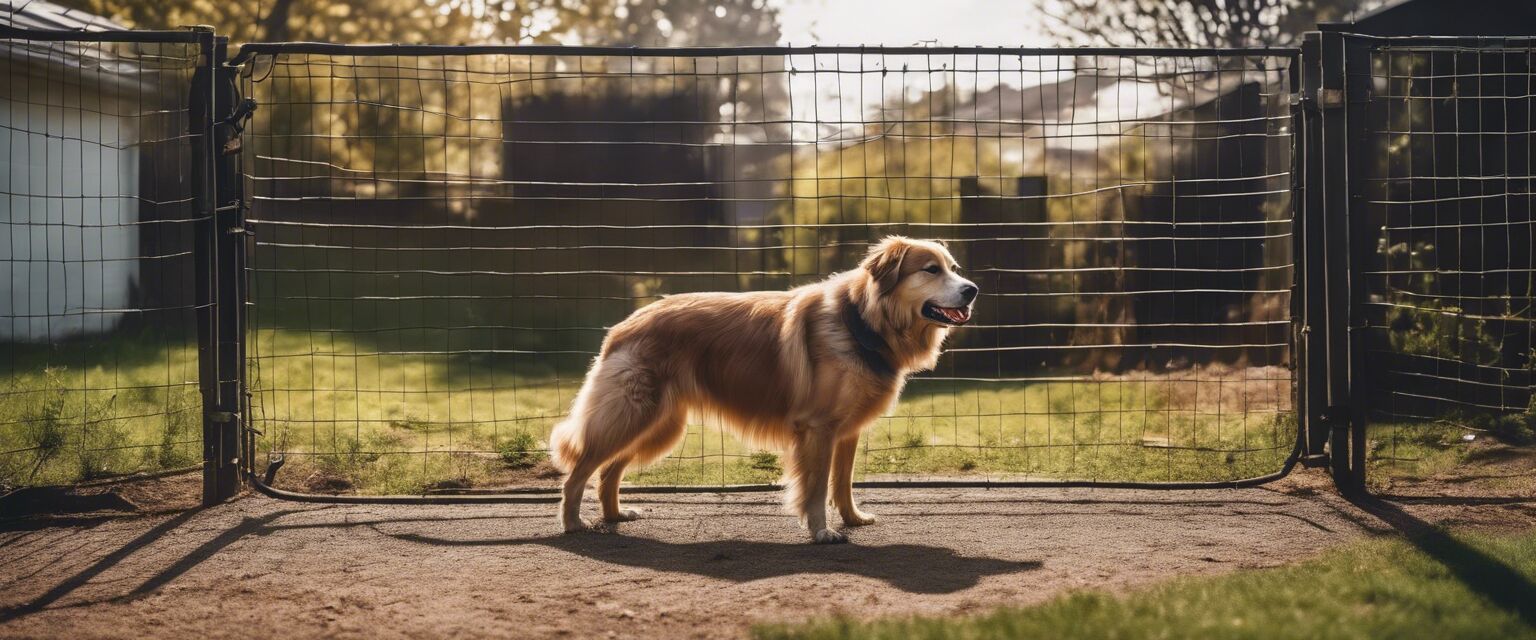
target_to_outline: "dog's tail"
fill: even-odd
[[[580,458],[583,432],[582,413],[574,412],[569,416],[556,424],[550,435],[549,444],[551,463],[559,470],[564,473],[569,473],[574,462]]]

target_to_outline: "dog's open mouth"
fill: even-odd
[[[944,325],[961,326],[968,322],[971,317],[971,311],[969,307],[942,307],[930,302],[923,305],[922,314],[927,318]]]

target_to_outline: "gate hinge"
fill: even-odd
[[[224,423],[235,422],[239,420],[239,414],[235,412],[219,411],[211,411],[204,414],[211,421],[217,423]]]
[[[254,98],[246,98],[237,104],[229,116],[222,121],[218,123],[224,141],[221,148],[224,155],[236,155],[242,150],[242,136],[246,125],[258,106]]]

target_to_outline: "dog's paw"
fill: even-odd
[[[562,520],[563,531],[567,534],[590,530],[592,524],[581,518],[577,518],[572,520]]]
[[[841,532],[831,529],[823,529],[814,533],[812,541],[816,544],[833,544],[846,543],[848,539],[847,535]]]
[[[617,522],[622,522],[633,521],[639,519],[643,513],[640,509],[632,508],[621,508],[617,514],[613,516],[605,516],[605,521],[612,523]]]
[[[843,517],[844,524],[851,527],[864,526],[874,524],[878,519],[875,514],[870,513],[859,510],[855,510],[850,514],[845,514]]]

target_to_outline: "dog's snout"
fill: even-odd
[[[961,287],[961,295],[965,303],[970,304],[977,296],[980,290],[973,284],[967,283]]]

